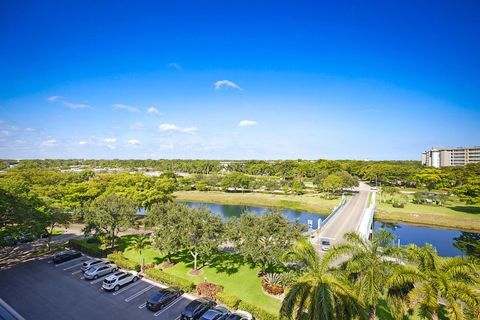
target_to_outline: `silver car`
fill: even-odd
[[[81,267],[81,271],[84,272],[91,268],[92,267],[100,265],[105,264],[110,261],[106,259],[91,259],[91,260],[84,262]]]
[[[102,264],[94,266],[88,269],[84,274],[85,279],[96,279],[107,274],[117,271],[118,269],[116,265],[112,263],[108,263],[110,264]]]

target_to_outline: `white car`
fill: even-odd
[[[232,314],[229,315],[226,320],[255,320],[255,319],[249,312],[241,310],[237,310]]]
[[[321,247],[323,251],[328,251],[330,248],[330,242],[329,240],[323,239],[321,242]]]
[[[107,263],[109,264],[104,264],[96,265],[88,269],[88,270],[84,272],[84,275],[85,279],[96,279],[107,274],[114,272],[118,270],[118,268],[115,264],[111,263]]]
[[[109,264],[113,263],[109,260],[107,259],[91,259],[91,260],[84,262],[81,267],[81,271],[84,272],[85,272],[92,267],[105,264]]]
[[[109,276],[103,281],[102,288],[109,291],[111,290],[118,291],[120,287],[126,284],[128,284],[132,282],[136,282],[139,278],[138,274],[135,272],[127,272],[121,271]]]

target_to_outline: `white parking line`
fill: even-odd
[[[142,309],[146,307],[146,302],[141,305],[137,307],[140,309]]]
[[[174,305],[183,298],[182,297],[181,295],[180,297],[175,300],[169,305],[165,308],[159,311],[154,314],[155,317],[159,316],[160,314],[167,310]]]
[[[77,267],[81,266],[83,263],[82,261],[81,263],[73,265],[63,269],[63,271],[64,271]]]
[[[80,259],[82,259],[85,257],[80,257],[67,261],[63,262],[55,265],[55,267],[63,266],[64,265]]]
[[[179,316],[174,320],[179,320],[181,318],[181,314],[180,316]]]
[[[114,296],[119,294],[137,285],[141,283],[143,281],[137,280],[137,282],[129,284],[125,287],[121,289],[120,290],[113,293]]]
[[[155,286],[151,285],[147,287],[136,293],[129,297],[125,299],[125,302],[128,302],[134,299],[144,293],[148,291],[154,287]]]
[[[75,275],[81,272],[82,272],[82,270],[78,270],[74,272],[72,272],[72,275]]]

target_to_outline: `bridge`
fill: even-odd
[[[376,193],[370,186],[365,183],[361,182],[359,187],[355,189],[356,193],[350,199],[335,209],[321,224],[314,234],[312,234],[311,240],[314,245],[320,249],[322,240],[328,240],[332,246],[343,241],[343,237],[347,232],[357,231],[364,239],[368,240],[371,234],[373,223],[373,219],[375,208],[375,197]]]

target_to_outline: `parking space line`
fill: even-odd
[[[120,290],[113,293],[114,296],[119,294],[139,284],[143,282],[139,280],[138,281],[127,285],[127,286],[121,289]]]
[[[174,320],[179,320],[181,318],[181,314],[180,316],[179,316]]]
[[[142,309],[146,307],[146,302],[141,305],[137,307],[140,309]]]
[[[182,297],[181,295],[180,297],[175,300],[169,305],[165,308],[159,311],[154,314],[155,317],[159,316],[160,314],[167,310],[174,305],[183,298]]]
[[[81,270],[77,270],[79,271],[72,272],[72,275],[75,275],[83,271]]]
[[[75,261],[81,259],[85,258],[83,257],[84,256],[80,257],[67,261],[60,263],[55,265],[55,267],[63,266],[64,265]]]
[[[82,265],[83,263],[82,261],[81,263],[73,265],[63,269],[63,271],[64,271],[77,267]]]
[[[112,274],[110,273],[97,279],[89,282],[91,283],[89,284],[93,284],[92,285],[102,281],[106,278]]]
[[[128,302],[134,299],[144,293],[148,291],[154,287],[155,286],[151,285],[147,287],[136,293],[129,297],[125,299],[125,302]]]

